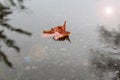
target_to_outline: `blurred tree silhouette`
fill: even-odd
[[[24,0],[1,0],[0,3],[4,5],[6,7],[12,7],[10,6],[19,7],[21,9],[25,9],[24,2]]]
[[[112,80],[120,80],[120,28],[116,29],[108,30],[103,26],[101,26],[99,30],[99,35],[100,39],[99,41],[103,43],[100,43],[104,45],[104,47],[100,48],[92,49],[90,50],[92,54],[91,57],[92,57],[91,61],[92,67],[95,73],[96,74],[101,78],[106,75],[104,74],[108,72],[112,72],[113,76],[112,74]],[[102,80],[106,80],[104,79],[99,79]]]
[[[8,38],[7,34],[4,33],[5,29],[4,31],[5,28],[11,31],[17,32],[18,33],[27,35],[31,36],[31,33],[24,30],[20,29],[14,27],[8,23],[9,19],[6,17],[14,12],[13,11],[11,8],[12,7],[19,7],[19,9],[25,9],[25,6],[23,4],[24,0],[3,0],[1,1],[0,2],[0,28],[1,26],[0,33],[0,41],[4,42],[9,48],[13,48],[14,49],[18,52],[20,51],[20,49],[16,44],[16,42],[12,39]],[[12,63],[8,60],[8,58],[4,52],[3,50],[2,52],[2,46],[0,43],[0,60],[4,61],[6,64],[7,65],[10,67],[13,67]]]
[[[113,45],[110,47],[114,47],[118,49],[120,48],[120,30],[119,26],[117,30],[113,29],[114,30],[108,30],[103,26],[101,26],[99,30],[101,39],[102,42],[109,43],[106,45]]]

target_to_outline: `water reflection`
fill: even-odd
[[[100,36],[102,41],[109,44],[109,45],[113,45],[110,47],[115,47],[119,49],[120,39],[120,30],[119,26],[117,30],[113,29],[112,30],[108,30],[103,26],[101,26],[99,32],[100,32]]]
[[[11,39],[6,35],[8,34],[5,34],[5,29],[7,29],[14,32],[27,35],[30,36],[31,36],[31,33],[21,29],[13,27],[14,26],[8,23],[9,19],[6,17],[14,12],[13,11],[11,8],[11,6],[15,6],[15,7],[19,6],[21,10],[22,9],[25,9],[25,5],[24,7],[23,2],[25,0],[17,0],[17,2],[13,0],[4,0],[2,3],[0,0],[0,28],[1,26],[0,33],[0,41],[4,43],[7,47],[12,48],[18,52],[20,51],[20,49],[18,45],[17,47],[15,40]],[[12,63],[8,60],[8,58],[4,52],[3,50],[2,52],[2,45],[0,45],[1,46],[0,49],[0,60],[3,60],[7,66],[12,67],[13,67]],[[6,4],[7,1],[8,4]]]
[[[0,3],[1,3],[10,7],[11,6],[15,6],[16,8],[16,6],[20,8],[21,9],[23,9],[27,8],[23,5],[24,1],[25,0],[2,0],[4,1],[0,1]]]
[[[71,44],[71,41],[69,37],[70,36],[64,36],[66,37],[59,38],[58,41],[62,41],[66,40],[70,42]],[[56,40],[53,38],[56,42],[58,40]]]
[[[0,48],[0,59],[4,59],[3,60],[7,66],[12,67],[13,67],[12,63],[8,60],[8,58],[2,50]]]
[[[100,79],[101,80],[120,80],[120,59],[119,54],[120,56],[119,52],[120,54],[119,48],[120,50],[119,46],[120,42],[120,28],[117,32],[114,28],[114,30],[109,30],[107,29],[103,26],[101,26],[99,30],[99,35],[101,43],[100,42],[100,47],[98,48],[92,49],[90,50],[92,54],[91,57],[92,57],[91,59],[92,69],[95,75],[96,73],[99,78],[98,80]],[[102,48],[101,46],[102,44]]]

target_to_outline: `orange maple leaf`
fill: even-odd
[[[45,30],[43,31],[43,35],[41,36],[46,37],[53,37],[54,40],[63,40],[68,39],[66,40],[70,41],[69,36],[71,33],[67,31],[66,30],[66,20],[62,26],[58,26],[50,29],[51,30]]]

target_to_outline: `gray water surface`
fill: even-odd
[[[119,53],[119,47],[118,45],[114,45],[114,40],[116,40],[116,38],[113,33],[108,31],[108,33],[113,34],[113,36],[111,36],[107,35],[103,28],[103,34],[99,30],[101,25],[105,25],[107,30],[108,29],[115,26],[119,24],[119,18],[117,18],[111,22],[106,20],[104,22],[105,18],[100,18],[100,17],[97,11],[99,8],[98,6],[103,4],[105,0],[59,0],[61,1],[55,0],[27,0],[23,3],[27,8],[28,9],[22,11],[14,9],[14,13],[8,16],[10,18],[9,23],[12,25],[16,26],[16,28],[20,28],[28,31],[32,33],[31,37],[23,35],[18,34],[7,30],[6,34],[11,38],[15,40],[17,44],[20,48],[20,52],[18,53],[12,49],[5,46],[3,49],[7,54],[6,54],[11,62],[12,62],[14,67],[12,69],[8,67],[2,62],[0,64],[0,80],[117,80],[117,79],[119,75],[119,67],[116,67],[116,65],[119,66],[119,59],[120,59],[119,55],[112,55],[116,53],[120,54]],[[55,41],[51,38],[43,38],[41,37],[43,30],[45,30],[49,29],[58,25],[63,25],[63,24],[66,19],[67,23],[67,30],[71,32],[70,39],[71,39],[71,43],[70,44],[67,40],[63,41]],[[107,0],[107,1],[117,5],[118,8],[119,6],[118,2],[119,3],[120,1],[116,0]],[[106,40],[106,38],[107,36],[107,42],[101,42],[101,38]],[[119,35],[119,31],[118,33],[115,33],[115,35]],[[105,36],[105,37],[101,37],[100,34]],[[115,51],[114,48],[118,48]],[[111,65],[110,63],[111,60]]]

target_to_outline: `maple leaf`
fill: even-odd
[[[51,30],[44,30],[43,33],[42,37],[53,37],[54,41],[55,40],[63,41],[67,39],[70,43],[71,42],[69,38],[69,36],[71,33],[67,31],[66,30],[66,20],[62,26],[58,26],[50,29]]]

